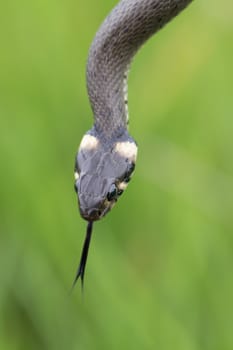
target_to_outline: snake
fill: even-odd
[[[75,160],[75,167],[74,172],[75,182],[74,187],[77,194],[79,209],[82,218],[88,222],[85,239],[80,261],[73,285],[74,286],[80,276],[83,287],[85,269],[92,233],[93,223],[101,219],[111,210],[125,190],[134,172],[137,155],[137,143],[127,130],[129,121],[128,114],[127,83],[129,68],[133,58],[141,46],[152,36],[190,4],[193,0],[121,0],[113,9],[103,22],[96,34],[89,50],[86,69],[87,90],[94,119],[94,125],[82,138]]]

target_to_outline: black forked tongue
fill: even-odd
[[[83,290],[84,282],[84,277],[85,269],[88,253],[92,233],[93,223],[92,221],[89,221],[87,227],[86,236],[83,247],[82,252],[82,253],[78,269],[72,286],[73,289],[80,276],[81,279],[82,288]]]

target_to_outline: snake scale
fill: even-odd
[[[87,231],[80,262],[74,282],[80,277],[83,285],[85,268],[92,231],[93,222],[102,218],[109,212],[126,188],[134,171],[137,154],[137,144],[128,132],[127,77],[130,64],[137,51],[147,40],[173,18],[179,14],[192,0],[121,0],[105,19],[96,34],[89,51],[86,73],[88,94],[94,117],[94,126],[83,136],[75,162],[75,189],[77,193],[80,213],[83,218],[88,221]]]

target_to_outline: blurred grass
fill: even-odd
[[[0,300],[0,349],[140,349],[229,350],[233,348],[232,326],[233,322],[233,277],[232,273],[233,255],[233,197],[232,112],[233,6],[230,2],[196,1],[187,10],[144,46],[133,63],[129,81],[130,130],[140,146],[136,173],[131,184],[115,209],[103,221],[96,224],[87,267],[85,295],[83,299],[78,285],[70,297],[69,291],[79,259],[86,225],[79,217],[73,186],[73,165],[75,153],[83,134],[93,123],[85,86],[85,64],[89,45],[100,23],[116,2],[88,1],[31,2],[24,0],[18,3],[11,1],[1,3],[0,20],[0,116],[1,120],[0,137],[1,178],[0,193],[0,271],[1,277]]]

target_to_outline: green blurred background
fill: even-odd
[[[79,216],[73,185],[74,157],[82,135],[93,123],[85,85],[85,65],[89,46],[98,27],[111,8],[116,4],[116,0],[12,1],[1,3],[0,20],[0,148],[1,170],[0,193],[0,350],[21,349],[122,349],[233,350],[233,154],[233,93],[233,4],[228,0],[220,3],[216,0],[196,1],[182,14],[148,42],[133,63],[129,80],[130,131],[140,146],[136,171],[131,184],[113,211],[101,222],[96,223],[87,266],[84,298],[79,283],[70,296],[69,292],[79,260],[87,224]]]

